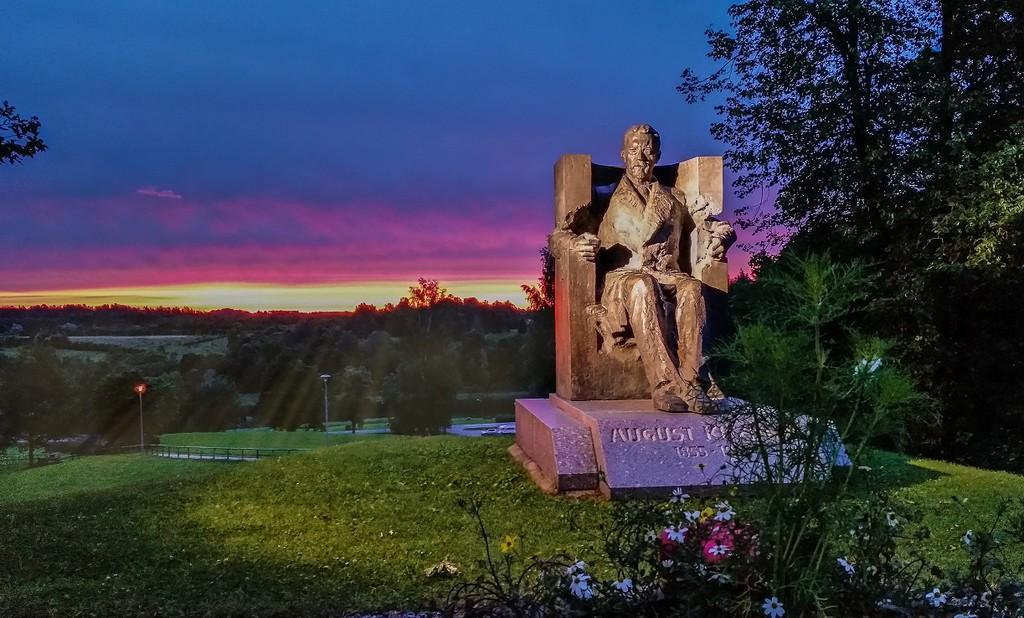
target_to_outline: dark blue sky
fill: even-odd
[[[586,152],[603,162],[616,162],[620,133],[633,122],[650,122],[663,134],[663,162],[723,151],[709,137],[711,105],[687,106],[674,89],[684,66],[706,69],[704,29],[728,24],[725,2],[135,2],[7,2],[4,11],[6,49],[0,61],[0,97],[41,118],[50,150],[22,166],[0,168],[0,291],[209,281],[340,282],[356,279],[407,279],[420,275],[454,278],[511,279],[536,271],[536,252],[551,224],[551,166],[561,152]],[[479,238],[496,227],[494,239]]]

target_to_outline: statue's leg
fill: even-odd
[[[704,411],[709,400],[701,387],[698,379],[703,357],[702,343],[706,322],[706,310],[700,281],[687,275],[672,275],[672,284],[675,289],[675,314],[677,337],[677,355],[679,360],[678,371],[685,391],[683,395],[690,409],[696,412]]]
[[[706,310],[700,281],[690,277],[680,277],[675,279],[676,300],[675,315],[678,341],[677,350],[679,361],[679,374],[685,382],[696,382],[701,365],[703,352],[702,345],[706,321]]]
[[[652,391],[652,397],[657,408],[668,411],[683,411],[687,408],[680,389],[680,378],[667,336],[668,331],[662,309],[662,301],[657,282],[651,275],[644,273],[627,274],[621,284],[628,317]]]

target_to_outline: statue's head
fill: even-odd
[[[647,124],[638,124],[630,127],[624,134],[621,156],[625,164],[626,174],[634,183],[646,183],[650,181],[653,173],[654,167],[661,155],[660,146],[660,136],[654,128]]]

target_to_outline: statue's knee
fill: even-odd
[[[646,296],[653,295],[655,283],[653,278],[648,275],[639,275],[632,278],[630,287],[632,295],[635,297],[639,295]]]
[[[692,304],[702,300],[702,286],[700,281],[692,278],[688,278],[677,281],[676,286],[676,296],[678,301]]]

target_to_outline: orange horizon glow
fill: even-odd
[[[265,311],[329,312],[354,310],[361,302],[382,307],[388,303],[397,303],[401,297],[407,296],[411,283],[407,281],[356,281],[324,284],[274,284],[235,282],[119,287],[12,292],[0,291],[0,306],[81,305],[93,307],[105,305],[120,305],[139,308],[170,307],[186,307],[198,310],[238,309],[252,312]],[[441,285],[454,295],[464,298],[474,297],[482,301],[509,301],[520,307],[526,307],[525,297],[519,285],[532,282],[528,277],[511,279],[478,279],[455,281],[441,281]]]

